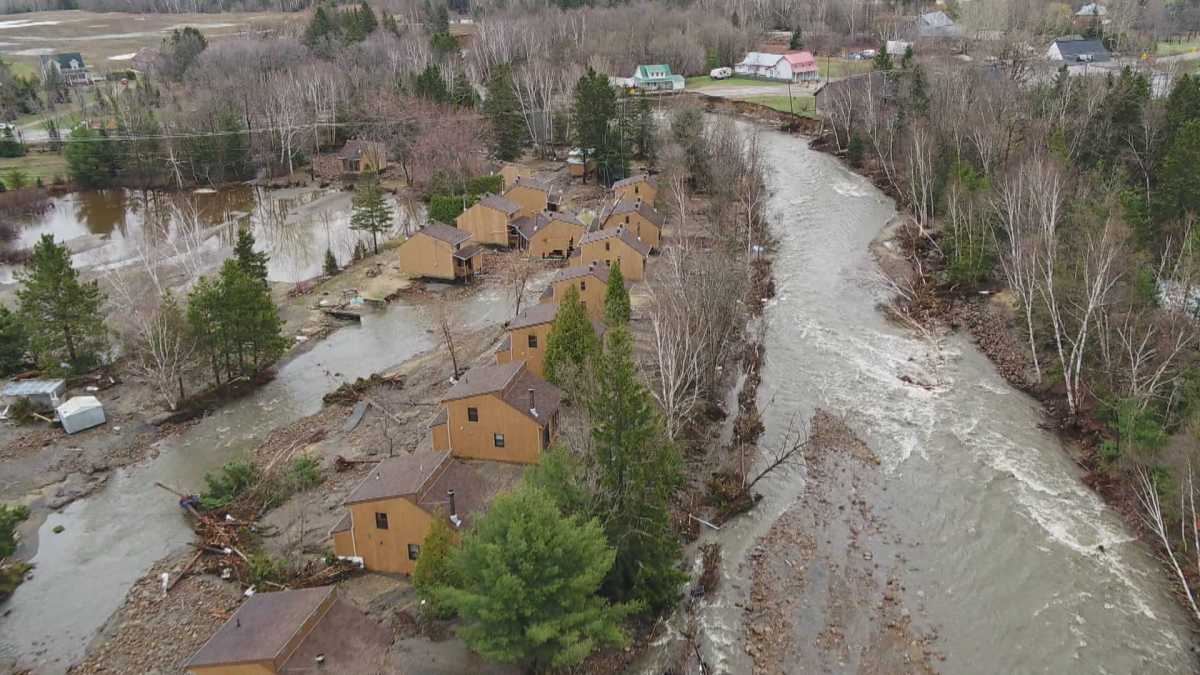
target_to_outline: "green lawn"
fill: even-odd
[[[822,79],[835,78],[840,78],[872,71],[872,60],[851,60],[818,56],[816,59]]]
[[[1174,42],[1161,42],[1157,44],[1156,55],[1161,57],[1164,56],[1169,56],[1191,52],[1200,50],[1200,39],[1195,40]]]
[[[55,153],[32,152],[23,157],[15,158],[0,158],[0,180],[4,180],[7,175],[14,169],[18,169],[24,172],[31,183],[38,177],[42,178],[44,182],[49,183],[57,176],[67,177],[67,168],[65,159],[61,153]]]
[[[792,95],[790,102],[788,96],[762,95],[737,99],[768,107],[781,112],[791,112],[799,116],[810,117],[815,116],[815,98],[810,95]]]
[[[723,86],[768,86],[775,83],[769,81],[738,77],[732,77],[720,80],[715,80],[708,76],[695,76],[686,79],[686,88],[691,89],[701,89],[706,87]]]

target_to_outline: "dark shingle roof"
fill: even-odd
[[[513,363],[487,366],[471,369],[447,392],[442,401],[450,401],[503,390],[514,378],[522,367],[522,361]]]
[[[520,186],[527,187],[545,192],[548,194],[557,194],[554,189],[547,181],[531,177],[521,176],[514,182],[514,186]]]
[[[467,260],[476,256],[484,252],[486,249],[478,244],[472,244],[455,251],[453,258],[454,257],[463,260]]]
[[[582,266],[583,265],[565,268],[559,271],[553,279],[551,283],[555,283],[569,280],[585,276],[594,276],[606,284],[609,276],[609,270],[604,265],[598,265]]]
[[[508,363],[472,369],[443,397],[443,402],[487,394],[498,394],[502,400],[540,423],[545,423],[558,409],[561,398],[561,390],[525,369],[523,360]],[[533,389],[537,414],[535,415],[528,404],[528,389]]]
[[[468,240],[473,236],[470,233],[451,226],[439,223],[429,223],[415,234],[423,234],[448,243],[452,245],[457,245]]]
[[[67,52],[65,53],[59,53],[43,57],[46,61],[53,61],[57,63],[60,68],[68,70],[72,69],[72,61],[77,68],[87,68],[86,63],[81,54],[77,52]]]
[[[528,216],[522,217],[514,222],[513,226],[520,235],[527,241],[538,231],[543,228],[551,222],[549,217],[543,212]]]
[[[652,186],[656,187],[657,185],[656,179],[646,174],[638,174],[615,182],[612,186],[613,190],[624,187],[633,185],[637,183],[644,182]]]
[[[638,213],[648,221],[660,228],[664,219],[656,210],[640,199],[624,199],[613,203],[603,209],[598,219],[601,224],[606,223],[609,218],[615,215],[622,215],[630,213]]]
[[[520,211],[520,205],[505,197],[500,195],[488,195],[479,201],[478,204],[501,212],[510,216]]]
[[[335,599],[332,605],[319,622],[289,656],[280,670],[280,675],[310,675],[315,672],[326,672],[341,675],[375,675],[386,671],[387,650],[392,641],[391,632],[358,608],[341,599]],[[316,658],[323,654],[322,666],[316,667]]]
[[[547,423],[557,411],[561,401],[562,393],[556,386],[542,379],[528,370],[522,369],[518,378],[506,388],[502,397],[504,401],[514,408],[522,412],[541,424]],[[533,406],[530,406],[530,389],[533,393]]]
[[[556,316],[558,309],[558,303],[544,303],[531,306],[527,308],[510,323],[509,330],[514,330],[530,326],[538,325],[553,322]]]
[[[1110,60],[1110,53],[1099,40],[1056,40],[1054,44],[1058,46],[1059,51],[1064,61],[1077,61],[1084,57],[1088,57],[1095,62],[1101,62]]]
[[[205,644],[187,663],[187,668],[253,661],[271,660],[277,658],[304,623],[315,613],[334,591],[333,586],[254,594],[237,611]]]
[[[346,142],[342,149],[338,154],[338,158],[355,160],[361,159],[363,155],[373,148],[382,151],[382,144],[375,142],[363,140],[351,140]]]
[[[417,505],[429,513],[433,513],[440,509],[444,511],[446,516],[450,516],[448,490],[455,490],[455,515],[459,516],[462,525],[468,524],[471,518],[485,510],[488,502],[488,491],[487,484],[472,466],[460,460],[452,460],[448,466],[422,493],[416,501]]]
[[[624,228],[619,227],[614,229],[601,230],[588,233],[580,240],[580,248],[587,244],[613,238],[618,238],[637,251],[644,257],[649,255],[651,248],[650,246],[633,235]]]
[[[344,501],[347,505],[395,497],[418,494],[435,474],[449,459],[449,452],[417,451],[412,453],[395,456],[380,462]]]

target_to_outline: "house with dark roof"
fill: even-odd
[[[540,299],[540,303],[561,303],[569,288],[575,288],[581,302],[592,321],[603,320],[607,284],[609,275],[607,266],[595,264],[570,267],[560,270],[547,286]]]
[[[520,209],[519,217],[530,216],[546,211],[554,212],[559,210],[561,199],[561,193],[549,183],[537,178],[521,176],[516,178],[512,186],[506,190],[503,196],[519,205]]]
[[[565,258],[570,255],[586,232],[586,225],[574,215],[561,211],[557,212],[544,212],[530,216],[523,217],[514,222],[513,227],[517,246],[527,252],[528,257],[535,258],[559,257]]]
[[[459,229],[470,233],[477,243],[496,246],[510,246],[510,234],[514,221],[521,216],[522,210],[521,205],[503,196],[497,195],[487,195],[456,217],[456,225]]]
[[[922,14],[916,19],[916,33],[918,38],[930,39],[945,38],[960,38],[962,33],[960,28],[949,15],[942,11],[934,11]]]
[[[301,673],[322,672],[368,675],[386,671],[388,649],[392,641],[392,633],[355,607],[339,598],[335,586],[256,593],[246,600],[237,610],[183,666],[193,675],[297,675]]]
[[[383,143],[364,140],[351,140],[346,142],[342,149],[336,154],[342,174],[357,175],[368,173],[380,172],[387,168],[387,148]]]
[[[1056,39],[1047,50],[1046,57],[1052,61],[1060,61],[1068,63],[1096,63],[1107,62],[1111,60],[1111,54],[1100,40],[1076,39]]]
[[[623,227],[617,227],[612,229],[603,229],[587,233],[580,242],[578,263],[585,266],[594,264],[609,267],[619,263],[623,277],[629,281],[639,281],[644,279],[646,262],[651,252],[651,246]]]
[[[61,78],[63,82],[71,86],[84,85],[90,85],[92,81],[89,72],[90,68],[86,63],[80,53],[76,52],[42,55],[40,59],[43,78],[52,74]]]
[[[432,428],[434,450],[451,452],[455,457],[527,464],[538,463],[542,451],[550,447],[558,433],[558,410],[562,395],[559,389],[531,372],[522,360],[508,363],[474,368],[468,371],[441,400],[442,412]]]
[[[620,199],[641,199],[650,204],[654,203],[657,197],[658,188],[656,179],[648,174],[642,173],[615,182],[612,186],[613,193]]]
[[[391,457],[379,463],[343,502],[347,512],[330,532],[335,554],[341,557],[361,559],[365,569],[382,572],[411,574],[419,557],[422,543],[437,518],[446,518],[455,531],[464,527],[484,510],[490,497],[486,483],[471,465],[457,460],[446,450],[423,450]]]
[[[636,238],[654,248],[659,246],[664,218],[651,206],[641,198],[617,200],[602,209],[597,219],[600,228],[604,230],[622,228],[633,234]]]
[[[531,373],[544,378],[544,361],[546,345],[559,305],[555,303],[541,303],[526,308],[510,322],[496,352],[496,364],[501,365],[523,361]]]
[[[482,271],[484,248],[474,241],[470,233],[451,226],[435,223],[430,223],[416,232],[400,245],[398,253],[401,270],[414,277],[418,277],[452,281],[471,278]]]

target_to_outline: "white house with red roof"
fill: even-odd
[[[818,66],[814,57],[809,51],[796,51],[781,54],[761,52],[749,52],[743,60],[734,66],[735,73],[742,76],[769,80],[799,82],[819,80]]]

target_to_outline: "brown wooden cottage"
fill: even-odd
[[[399,248],[399,259],[402,271],[412,276],[444,280],[469,279],[482,271],[484,249],[474,242],[470,233],[447,225],[431,223],[410,236]]]
[[[183,666],[193,675],[297,675],[304,673],[324,672],[354,675],[371,675],[387,671],[387,651],[392,641],[391,632],[347,602],[339,598],[335,586],[257,593],[251,596]]]
[[[335,554],[341,557],[361,558],[365,569],[381,572],[411,574],[419,557],[421,545],[432,526],[435,518],[446,518],[456,530],[464,526],[487,506],[487,494],[485,482],[470,465],[453,458],[449,452],[423,450],[386,459],[376,466],[345,500],[346,514],[330,532]]]
[[[518,247],[526,251],[529,258],[567,257],[572,253],[586,232],[586,225],[574,215],[561,212],[545,212],[521,218],[516,221],[513,227]]]
[[[442,399],[442,413],[432,427],[434,450],[449,451],[456,457],[528,464],[537,463],[542,452],[552,444],[558,432],[558,410],[561,398],[561,391],[529,370],[523,361],[473,368]]]
[[[603,208],[597,219],[601,229],[624,228],[654,249],[659,248],[663,217],[645,201],[640,198],[622,199]]]
[[[651,251],[650,245],[639,240],[635,235],[621,227],[606,229],[589,232],[580,242],[579,263],[585,266],[594,264],[608,266],[619,262],[623,278],[629,281],[641,281],[645,275],[645,265]]]
[[[516,203],[520,206],[519,216],[531,216],[546,211],[555,211],[559,210],[561,195],[548,183],[540,179],[527,177],[518,177],[511,188],[504,193],[504,197]]]
[[[508,324],[506,333],[496,354],[497,364],[507,364],[512,362],[523,361],[530,372],[544,378],[544,361],[546,345],[559,305],[554,303],[542,303],[527,308]]]
[[[658,188],[656,179],[646,174],[639,174],[615,182],[612,186],[612,191],[619,200],[629,200],[640,199],[649,204],[653,205],[657,199]]]
[[[560,303],[570,287],[576,288],[581,302],[590,319],[597,321],[603,319],[607,285],[609,273],[606,265],[592,264],[566,268],[559,271],[549,284],[539,300],[543,303]]]
[[[498,246],[509,246],[512,228],[521,211],[521,205],[503,196],[489,195],[467,209],[457,217],[456,224],[459,229],[470,233],[477,243]]]
[[[358,175],[375,172],[381,172],[387,168],[387,149],[383,143],[363,140],[351,140],[346,143],[336,156],[340,163],[342,174]]]
[[[512,187],[516,182],[518,178],[525,177],[527,178],[532,176],[532,171],[527,167],[517,164],[507,162],[502,164],[498,172],[503,177],[503,188],[506,190]]]

